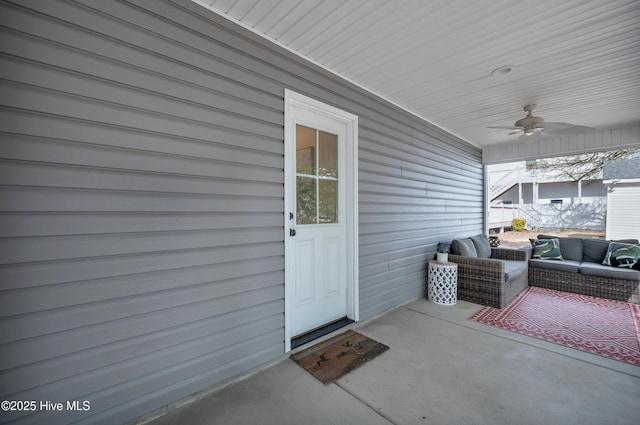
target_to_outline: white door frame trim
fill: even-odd
[[[295,167],[294,124],[292,116],[292,109],[297,108],[313,112],[339,121],[345,124],[347,129],[346,144],[347,166],[343,176],[346,180],[347,192],[347,218],[346,222],[347,268],[347,317],[355,321],[359,321],[359,272],[358,231],[358,117],[352,114],[285,88],[284,99],[284,135],[285,139],[284,148],[284,173],[285,177],[284,190],[285,289],[285,352],[289,352],[291,348],[291,336],[290,314],[293,295],[292,291],[293,271],[290,252],[293,246],[289,233],[292,222],[289,218],[289,213],[295,209],[290,204],[290,198],[293,182],[288,181],[295,173]]]

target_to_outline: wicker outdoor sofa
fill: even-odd
[[[490,247],[486,236],[480,235],[469,238],[461,239],[452,241],[449,257],[449,261],[458,264],[458,299],[498,308],[503,308],[510,304],[515,298],[527,288],[529,250],[521,250]]]
[[[528,285],[598,297],[640,304],[640,271],[632,269],[607,266],[602,264],[608,248],[610,241],[578,238],[559,238],[559,243],[562,256],[562,260],[538,259],[533,258],[529,260],[528,277]],[[630,244],[638,244],[638,239],[615,241]],[[543,235],[538,235],[538,239],[551,239],[555,236]]]
[[[607,266],[602,264],[611,241],[577,238],[558,238],[562,258],[550,259],[542,259],[532,258],[532,248],[520,249],[491,248],[485,235],[477,236],[452,241],[448,260],[458,264],[458,299],[498,308],[506,307],[529,286],[535,286],[567,292],[640,304],[640,270]],[[613,241],[619,243],[638,244],[638,239]],[[538,235],[538,239],[554,239],[556,236]]]

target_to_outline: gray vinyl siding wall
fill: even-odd
[[[282,356],[284,348],[283,94],[286,87],[359,115],[360,308],[363,320],[424,294],[425,264],[439,241],[483,231],[483,178],[480,150],[185,0],[86,1],[32,1],[0,2],[0,390],[3,399],[45,401],[89,400],[90,411],[2,413],[0,421],[13,424],[122,423]]]

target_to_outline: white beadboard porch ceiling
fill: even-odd
[[[518,135],[509,136],[507,131],[485,128],[489,126],[509,126],[526,115],[522,109],[526,104],[537,103],[536,114],[548,121],[566,122],[603,129],[640,123],[640,1],[636,0],[326,0],[194,0],[379,95],[479,147],[500,143],[517,142]],[[492,76],[492,71],[503,66],[514,67],[510,74]]]

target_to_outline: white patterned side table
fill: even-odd
[[[457,301],[457,264],[452,262],[443,263],[439,263],[435,261],[429,261],[428,266],[428,299],[436,304],[445,305],[455,305]]]

